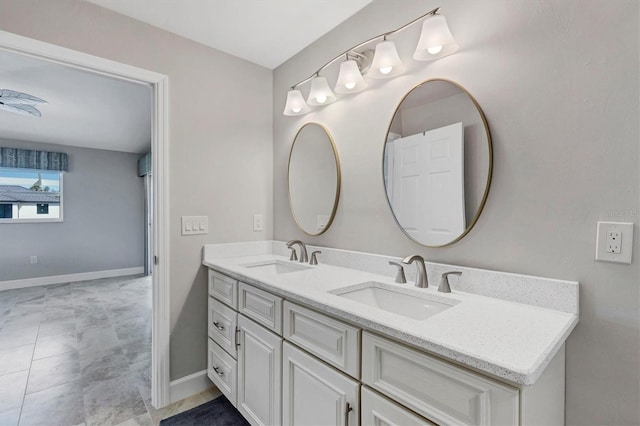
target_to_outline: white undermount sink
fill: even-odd
[[[447,299],[422,293],[418,290],[410,289],[404,289],[382,283],[372,281],[354,285],[330,291],[330,293],[389,312],[393,313],[417,320],[424,320],[445,310],[460,302],[459,301]]]
[[[300,271],[309,269],[311,267],[295,263],[278,260],[268,260],[270,261],[259,262],[247,264],[239,265],[246,268],[265,272],[269,273],[282,274]]]

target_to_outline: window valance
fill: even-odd
[[[138,176],[140,176],[141,177],[151,173],[152,164],[151,157],[151,151],[144,156],[138,160]]]
[[[8,168],[31,169],[43,170],[64,171],[68,171],[68,158],[66,153],[10,148],[0,148],[0,168]]]

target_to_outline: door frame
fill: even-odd
[[[153,93],[152,124],[152,182],[154,194],[153,207],[153,246],[154,260],[152,280],[153,305],[152,320],[152,404],[158,408],[170,404],[170,386],[169,341],[170,337],[169,270],[169,124],[168,76],[132,66],[0,30],[0,50],[29,56],[117,79],[150,85]]]

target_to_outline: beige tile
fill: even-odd
[[[200,393],[206,403],[222,395],[221,391],[216,387],[214,386]]]
[[[162,408],[158,409],[153,408],[149,402],[147,408],[155,424],[158,424],[162,420],[196,407],[205,403],[205,401],[200,394],[197,394],[176,402]]]

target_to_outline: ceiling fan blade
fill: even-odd
[[[3,102],[5,104],[20,104],[33,105],[41,103],[48,103],[44,100],[28,94],[7,89],[0,89],[0,102]]]
[[[23,115],[41,117],[41,113],[38,109],[31,105],[19,104],[4,104],[0,101],[0,109],[1,109]]]

